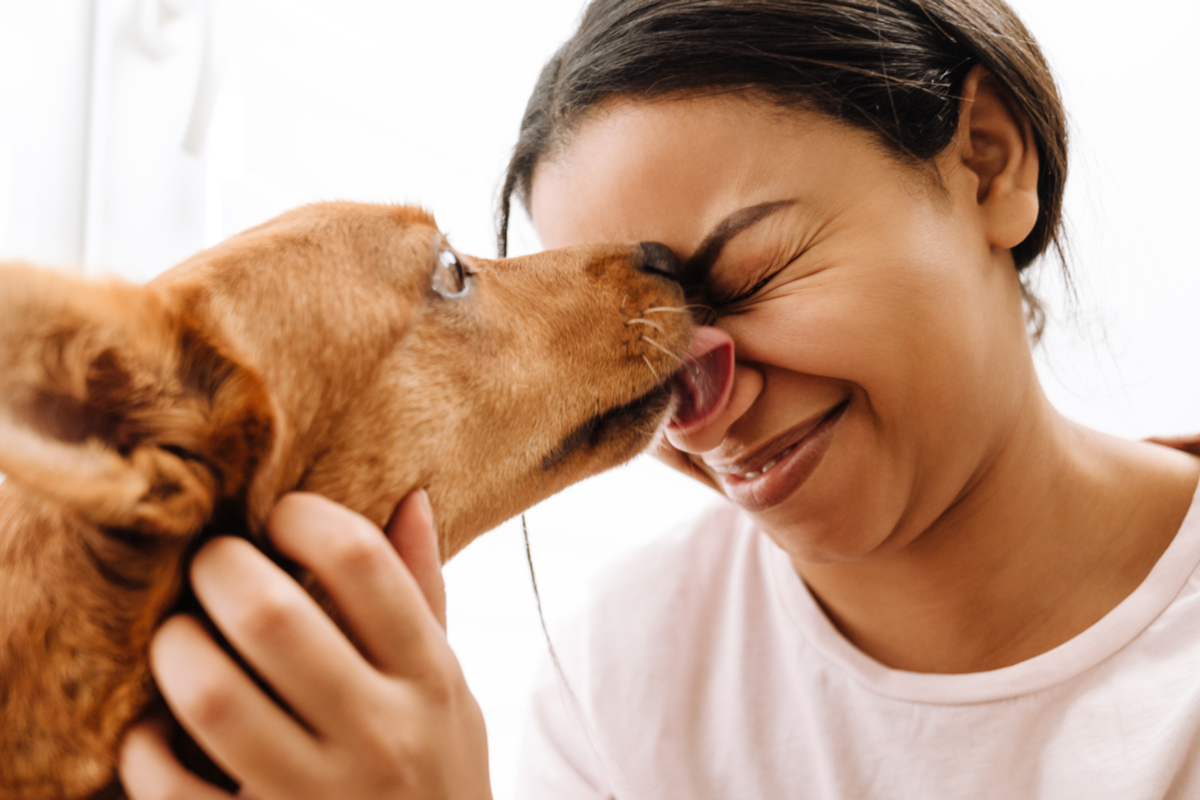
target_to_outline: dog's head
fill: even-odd
[[[658,245],[588,246],[493,262],[457,254],[428,214],[414,208],[335,203],[301,208],[200,254],[145,287],[89,282],[15,266],[0,267],[0,471],[34,492],[75,510],[96,525],[181,537],[199,530],[221,506],[240,509],[254,532],[279,494],[292,489],[317,490],[382,524],[404,492],[421,486],[429,490],[446,558],[476,535],[566,485],[628,459],[648,444],[670,406],[669,378],[684,357],[691,331],[670,253]]]

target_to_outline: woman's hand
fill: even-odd
[[[1192,436],[1165,438],[1152,438],[1147,441],[1177,449],[1200,457],[1200,433]]]
[[[241,795],[262,800],[312,798],[490,798],[483,718],[444,635],[445,604],[436,536],[425,493],[416,491],[400,505],[385,535],[365,519],[317,495],[293,494],[282,499],[272,513],[267,530],[278,551],[310,570],[322,584],[362,648],[361,654],[295,581],[244,540],[225,537],[210,542],[195,557],[190,574],[196,594],[218,628],[261,679],[272,687],[291,713],[280,707],[217,645],[195,618],[181,615],[168,619],[152,641],[150,665],[172,713],[220,767],[241,784]],[[131,729],[121,752],[120,775],[132,800],[175,798],[216,800],[230,795],[192,776],[172,755],[163,726],[149,721]]]

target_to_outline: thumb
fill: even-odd
[[[428,496],[424,489],[417,489],[412,492],[399,504],[386,528],[387,537],[414,578],[441,627],[446,629],[446,601],[445,590],[441,569],[439,542]]]

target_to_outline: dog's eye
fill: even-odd
[[[432,288],[442,296],[450,298],[462,296],[467,290],[467,278],[469,274],[464,268],[457,255],[451,249],[444,249],[439,254],[432,281]]]

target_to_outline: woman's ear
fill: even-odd
[[[955,142],[947,155],[960,163],[951,166],[964,167],[976,182],[975,200],[981,212],[989,244],[995,249],[1011,249],[1025,240],[1036,224],[1039,211],[1038,187],[1039,155],[1031,126],[1025,115],[1014,109],[1006,93],[992,74],[983,65],[976,65],[967,75],[962,90],[958,131]]]

